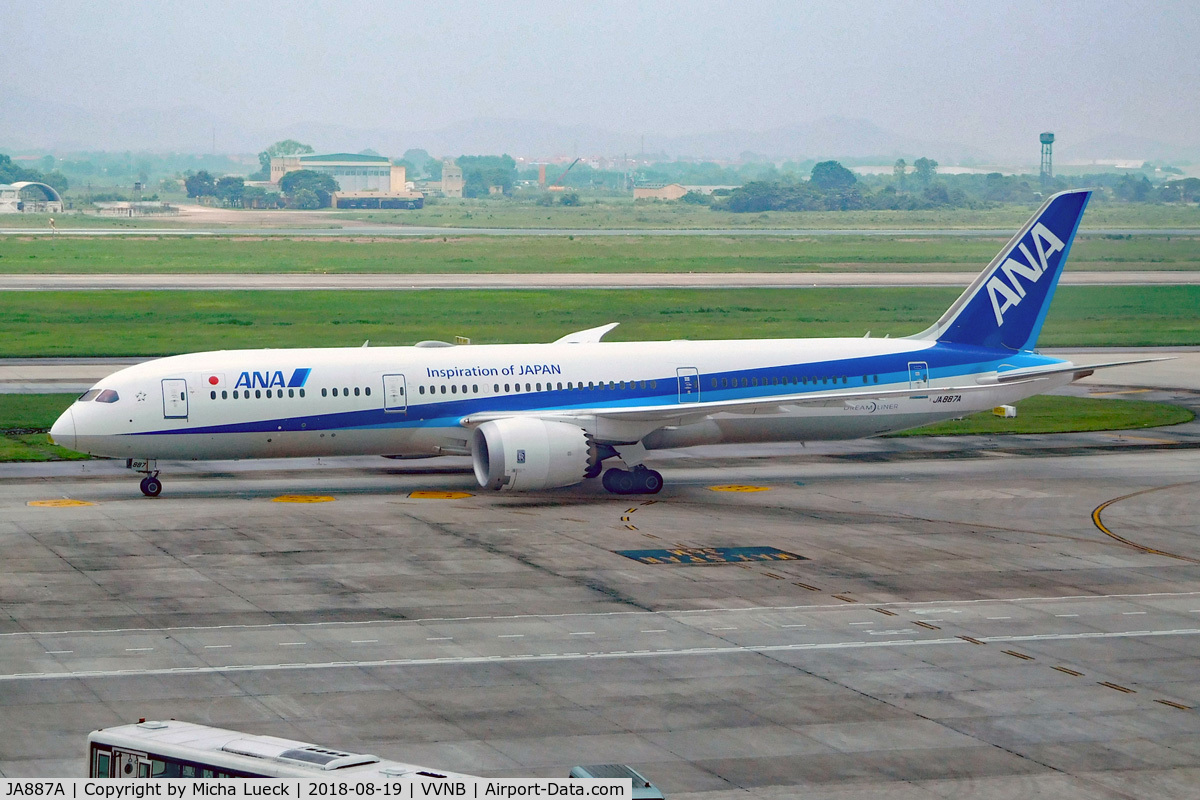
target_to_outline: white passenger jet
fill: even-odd
[[[992,408],[1061,386],[1104,367],[1139,361],[1084,365],[1039,355],[1034,348],[1090,193],[1083,190],[1052,195],[933,326],[909,338],[848,338],[605,343],[602,339],[617,323],[573,333],[549,344],[462,346],[427,341],[411,347],[288,349],[204,352],[152,360],[116,372],[82,395],[55,423],[50,433],[57,444],[86,454],[126,458],[129,467],[146,475],[140,489],[149,497],[161,493],[157,460],[198,460],[375,454],[404,458],[469,454],[479,486],[495,490],[532,491],[569,486],[601,474],[604,460],[618,457],[625,467],[604,471],[603,487],[617,494],[658,493],[663,476],[642,463],[648,450],[706,444],[818,440],[869,437]]]

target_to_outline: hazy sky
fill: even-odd
[[[475,117],[508,117],[597,126],[624,132],[672,135],[734,128],[760,130],[832,116],[860,117],[907,136],[966,142],[1001,150],[1027,145],[1031,131],[1051,129],[1077,140],[1117,132],[1194,145],[1200,131],[1200,2],[821,2],[490,2],[213,2],[66,2],[6,3],[0,19],[8,67],[0,83],[14,90],[96,109],[195,105],[243,120],[247,127],[270,127],[306,120],[415,131]]]

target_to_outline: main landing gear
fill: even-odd
[[[623,495],[634,494],[655,494],[662,490],[663,484],[662,475],[656,471],[639,465],[631,471],[614,468],[607,470],[604,474],[602,481],[604,488],[610,492]]]
[[[147,459],[127,459],[127,467],[146,476],[140,481],[140,490],[147,497],[158,497],[162,490],[162,484],[158,477],[159,473],[156,461]]]

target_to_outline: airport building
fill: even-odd
[[[275,157],[271,159],[271,182],[277,185],[287,173],[302,170],[310,170],[331,176],[338,183],[339,191],[333,194],[332,203],[335,208],[418,208],[423,206],[424,194],[408,190],[405,166],[393,165],[387,157],[356,154],[337,153],[321,155],[312,154]]]
[[[61,196],[54,188],[44,183],[24,181],[11,184],[0,184],[0,213],[59,213],[63,211],[64,205]]]
[[[442,171],[442,196],[449,198],[463,198],[464,179],[461,167],[451,161],[444,161]]]

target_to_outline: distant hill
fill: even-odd
[[[214,132],[217,153],[255,153],[277,140],[292,138],[312,144],[319,152],[357,152],[367,148],[395,156],[414,146],[445,156],[506,152],[515,156],[636,155],[641,148],[644,134],[518,118],[473,118],[426,130],[371,128],[308,121],[258,128],[221,114],[193,106],[117,109],[96,112],[77,105],[46,100],[0,86],[0,152],[101,150],[206,153],[213,151]],[[735,129],[671,136],[644,133],[646,151],[671,157],[734,160],[746,153],[773,160],[816,158],[879,159],[883,164],[900,157],[928,156],[943,163],[995,161],[1006,156],[989,151],[988,146],[948,141],[927,141],[898,134],[865,119],[827,117],[763,131]],[[1062,160],[1119,158],[1161,161],[1200,160],[1200,148],[1183,148],[1148,139],[1110,134],[1075,145],[1061,140],[1056,146],[1056,157]]]

